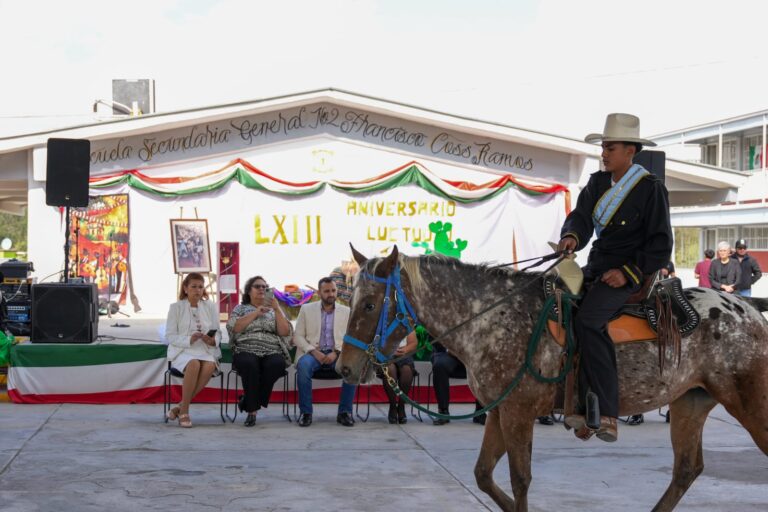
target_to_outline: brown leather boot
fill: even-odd
[[[596,436],[603,441],[608,442],[613,442],[617,441],[618,434],[617,419],[612,417],[605,416],[601,416],[600,421],[600,428],[596,431]]]

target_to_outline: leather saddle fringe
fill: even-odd
[[[671,358],[678,368],[681,360],[681,337],[678,326],[677,319],[672,310],[672,298],[666,293],[660,290],[656,297],[656,309],[658,316],[657,328],[658,344],[659,372],[663,373],[667,352],[671,349]]]

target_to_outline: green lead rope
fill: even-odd
[[[564,367],[558,375],[553,377],[546,377],[533,367],[533,359],[536,352],[550,312],[555,303],[556,296],[552,295],[547,298],[528,342],[524,364],[519,368],[511,382],[498,398],[489,404],[473,413],[461,415],[448,415],[430,410],[408,397],[399,387],[397,383],[389,374],[387,365],[382,365],[382,371],[389,385],[400,398],[418,410],[438,419],[455,420],[473,418],[484,414],[498,406],[519,384],[527,372],[539,382],[548,383],[556,383],[562,381],[572,369],[575,345],[570,324],[573,302],[579,296],[566,293],[562,293],[561,305],[563,310],[563,321],[566,332],[566,359]]]

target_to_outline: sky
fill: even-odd
[[[763,25],[768,17],[768,1],[648,0],[641,2],[604,1],[390,0],[231,1],[185,0],[78,1],[0,0],[0,136],[88,121],[95,99],[110,100],[112,78],[150,78],[156,81],[157,110],[163,112],[256,99],[332,87],[455,114],[577,138],[601,130],[607,112],[628,112],[640,116],[642,135],[648,136],[768,108],[765,91],[768,68]]]

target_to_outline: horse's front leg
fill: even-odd
[[[508,458],[511,485],[514,498],[514,512],[527,512],[528,508],[527,495],[531,479],[531,461],[533,432],[535,417],[530,411],[534,411],[535,407],[512,407],[508,403],[503,405],[500,411],[500,425]]]
[[[493,478],[493,472],[499,460],[507,451],[500,424],[500,415],[498,409],[493,409],[488,414],[485,426],[483,441],[480,452],[474,471],[478,488],[490,496],[504,512],[511,512],[515,510],[515,501],[501,489],[495,482]]]

